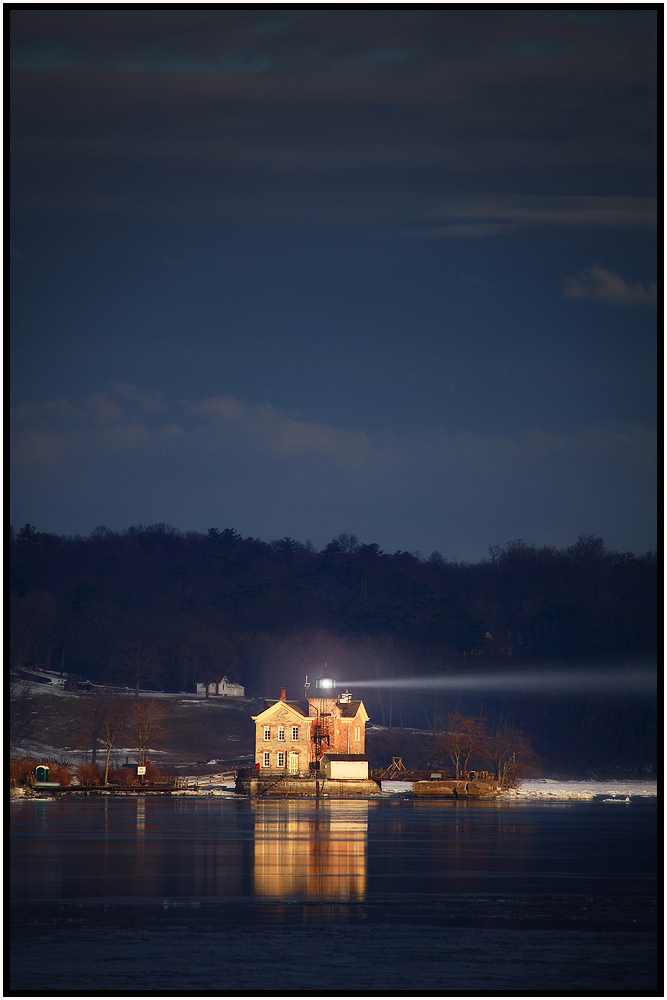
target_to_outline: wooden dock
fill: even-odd
[[[227,782],[235,781],[237,772],[232,770],[215,774],[195,777],[180,777],[159,781],[148,781],[144,783],[110,784],[62,785],[52,782],[33,782],[32,787],[35,791],[43,791],[48,793],[82,795],[117,794],[131,795],[168,794],[185,790],[199,790],[220,788]]]

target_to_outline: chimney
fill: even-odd
[[[283,687],[281,690],[280,696],[280,700],[286,701],[286,691]]]

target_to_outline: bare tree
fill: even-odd
[[[125,726],[127,718],[127,703],[119,696],[110,696],[105,703],[102,724],[100,741],[105,751],[105,763],[104,784],[108,784],[108,777],[110,757],[114,743],[120,732]]]
[[[436,753],[449,757],[454,766],[456,778],[467,773],[469,760],[474,756],[479,757],[487,757],[489,737],[484,720],[470,716],[464,716],[456,712],[450,714],[435,734],[435,747]]]
[[[82,708],[82,716],[80,722],[78,746],[91,750],[91,763],[95,765],[98,750],[106,746],[109,736],[107,729],[107,723],[119,715],[127,715],[126,703],[121,701],[120,697],[105,688],[97,687],[92,694],[84,695],[81,700]]]
[[[149,743],[166,735],[166,729],[162,722],[165,714],[165,708],[153,699],[137,699],[132,702],[128,718],[127,729],[136,746],[136,758],[140,766],[145,766],[146,754],[149,747]]]
[[[533,749],[529,739],[521,729],[510,725],[503,725],[495,735],[488,740],[488,753],[493,763],[498,782],[504,787],[516,786],[522,777],[535,773],[539,762],[539,758]]]

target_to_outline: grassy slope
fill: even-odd
[[[151,758],[159,768],[180,773],[210,773],[221,770],[221,766],[208,765],[209,760],[229,762],[231,766],[243,759],[254,755],[254,724],[250,716],[259,709],[259,703],[248,699],[229,700],[218,698],[207,699],[184,695],[156,695],[165,712],[163,723],[167,734],[150,742]],[[56,691],[41,685],[33,685],[37,724],[30,739],[26,741],[25,753],[57,757],[77,764],[90,759],[90,750],[83,746],[81,735],[86,706],[89,695]],[[117,764],[123,763],[126,756],[132,754],[131,738],[120,734],[113,755]]]
[[[262,701],[249,699],[202,698],[191,695],[158,695],[156,699],[164,709],[165,736],[151,741],[151,759],[157,767],[169,772],[195,774],[213,773],[238,764],[250,765],[254,761],[255,727],[251,716],[261,710]],[[66,692],[45,685],[35,684],[32,689],[37,721],[33,735],[26,743],[25,753],[59,758],[77,764],[90,760],[90,750],[82,745],[81,732],[90,695]],[[393,755],[402,755],[406,767],[425,767],[430,741],[428,735],[405,730],[388,730],[369,728],[366,749],[372,767],[387,767]],[[128,755],[132,758],[132,743],[128,735],[121,735],[117,741],[112,759],[118,764],[123,763]],[[98,762],[104,756],[99,750]],[[152,697],[148,692],[141,697]],[[127,694],[128,702],[134,696]]]

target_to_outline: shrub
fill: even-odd
[[[26,785],[33,778],[36,767],[43,764],[49,768],[49,781],[58,783],[63,786],[68,786],[71,782],[73,766],[71,763],[58,760],[54,758],[43,758],[21,757],[23,758],[11,758],[10,763],[10,780],[17,785]]]
[[[87,786],[94,785],[99,785],[103,783],[104,777],[104,770],[98,765],[90,763],[84,763],[78,768],[76,773],[81,785]]]
[[[116,766],[110,766],[108,774],[108,783],[125,785],[135,783],[136,781],[136,773],[128,768],[124,768]]]
[[[30,776],[34,771],[38,763],[35,759],[27,757],[15,758],[10,759],[10,781],[15,785],[26,785]]]
[[[73,766],[70,762],[61,761],[50,758],[46,760],[40,759],[37,764],[46,764],[49,768],[49,780],[52,782],[57,782],[62,786],[69,786],[72,778]]]

